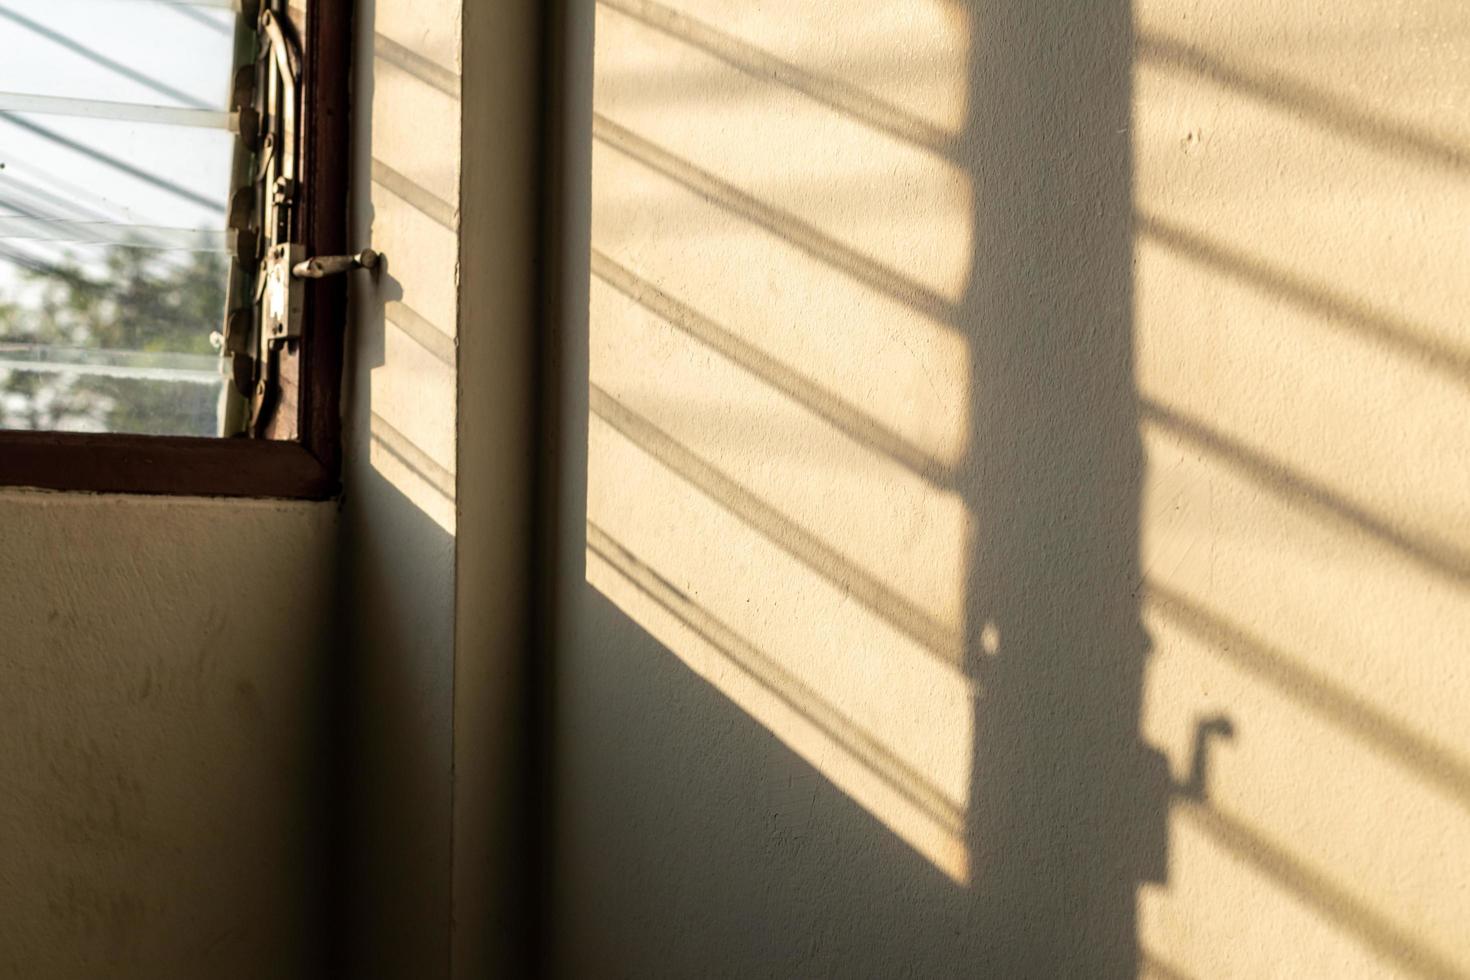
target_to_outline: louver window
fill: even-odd
[[[320,496],[333,491],[336,469],[336,404],[344,305],[339,272],[375,262],[372,253],[342,256],[347,14],[346,0],[309,0],[305,7],[251,0],[0,0],[0,483],[81,489]]]

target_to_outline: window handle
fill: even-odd
[[[378,263],[379,255],[373,249],[365,249],[355,254],[312,257],[297,263],[292,268],[292,275],[297,278],[318,279],[358,269],[374,269]]]

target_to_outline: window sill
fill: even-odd
[[[319,458],[301,443],[265,440],[16,431],[0,431],[0,486],[76,491],[143,494],[328,499],[339,490],[336,467]]]

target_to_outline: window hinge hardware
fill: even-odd
[[[235,130],[244,146],[251,152],[259,151],[261,140],[261,113],[256,107],[257,67],[253,64],[242,65],[236,73],[232,83],[231,104],[235,118]]]
[[[232,361],[229,372],[237,389],[248,401],[248,435],[263,436],[280,400],[280,362],[301,338],[306,288],[292,274],[293,267],[308,260],[306,246],[294,241],[299,193],[301,55],[294,32],[286,17],[286,0],[242,0],[241,11],[256,27],[255,57],[235,74],[230,95],[240,144],[249,156],[248,171],[255,179],[233,196],[227,222],[239,268],[251,273],[242,284],[248,305],[231,312],[216,346]]]
[[[234,77],[231,102],[237,122],[235,129],[245,154],[242,171],[254,178],[232,196],[227,223],[240,274],[234,287],[239,304],[227,317],[224,331],[211,337],[217,349],[231,361],[228,371],[238,392],[248,401],[247,434],[260,438],[268,433],[272,416],[282,401],[282,364],[297,348],[302,337],[307,282],[357,269],[374,269],[381,259],[371,248],[349,255],[313,256],[299,239],[304,222],[296,212],[302,203],[301,126],[308,121],[300,112],[302,61],[295,34],[286,16],[286,0],[243,0],[242,9],[253,11],[257,34],[254,59]]]
[[[228,211],[227,226],[230,230],[240,231],[249,230],[252,226],[255,213],[255,194],[253,186],[244,186],[235,191],[231,198]]]

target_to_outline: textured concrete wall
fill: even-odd
[[[764,4],[689,0],[572,0],[565,26],[566,138],[557,663],[554,954],[562,975],[1459,976],[1470,974],[1464,870],[1470,863],[1470,672],[1470,380],[1464,216],[1470,203],[1470,13],[1456,0],[1320,3],[939,0]]]
[[[306,977],[319,975],[325,924],[321,914],[323,637],[332,598],[335,511],[331,505],[151,499],[8,492],[0,495],[0,846],[0,976],[21,978]]]

